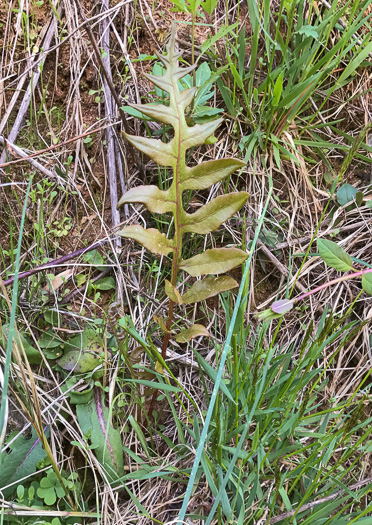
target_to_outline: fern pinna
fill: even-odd
[[[161,89],[169,93],[169,106],[151,103],[145,104],[131,104],[132,107],[154,120],[170,125],[174,128],[174,138],[166,144],[160,140],[124,134],[125,138],[135,147],[161,166],[170,167],[173,171],[173,180],[169,189],[164,191],[155,186],[140,186],[129,190],[120,200],[118,206],[128,203],[143,203],[150,212],[161,214],[171,212],[174,217],[174,237],[170,239],[156,229],[145,229],[139,225],[132,225],[124,228],[118,233],[123,237],[134,239],[152,253],[165,256],[172,254],[172,262],[171,281],[166,281],[165,291],[170,300],[167,320],[163,329],[165,333],[162,348],[162,355],[164,359],[171,332],[173,309],[175,304],[192,304],[236,287],[236,281],[229,276],[207,277],[203,280],[197,280],[182,297],[176,288],[178,274],[181,269],[195,278],[209,274],[217,275],[227,272],[245,261],[248,255],[242,250],[235,248],[223,248],[211,249],[187,259],[182,259],[182,240],[185,233],[207,234],[215,230],[242,207],[249,196],[247,192],[239,192],[218,196],[200,208],[196,213],[188,214],[183,207],[182,196],[184,191],[205,189],[219,182],[239,168],[245,165],[241,160],[228,158],[203,162],[193,167],[187,166],[185,156],[188,149],[205,144],[223,120],[221,119],[189,127],[186,121],[185,110],[192,102],[198,88],[180,90],[179,80],[193,70],[195,66],[180,68],[178,62],[181,53],[175,48],[175,31],[173,30],[167,49],[167,55],[158,57],[165,67],[164,76],[145,75],[149,80]],[[209,334],[204,326],[194,325],[175,336],[178,342],[185,342],[195,337]]]

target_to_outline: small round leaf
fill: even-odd
[[[342,206],[344,206],[349,203],[354,201],[355,198],[357,194],[357,190],[352,185],[348,184],[343,184],[339,189],[336,194],[338,203]]]

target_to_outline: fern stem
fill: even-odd
[[[192,61],[192,65],[196,64],[195,63],[195,30],[196,16],[196,12],[193,12],[192,15]],[[195,88],[196,84],[196,75],[195,68],[192,73],[193,75],[193,85]],[[192,108],[194,105],[194,100],[192,103]]]
[[[170,337],[171,326],[173,314],[173,308],[175,303],[170,298],[169,302],[169,306],[168,315],[166,323],[167,332],[164,335],[162,346],[162,357],[165,361],[166,359],[166,352],[168,345]]]

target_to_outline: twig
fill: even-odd
[[[271,518],[268,524],[271,525],[278,522],[293,516],[298,513],[301,513],[318,505],[335,499],[344,493],[346,489],[341,490],[328,496],[302,506],[303,507],[297,508],[292,510],[275,517]],[[372,477],[360,481],[354,484],[347,488],[348,491],[354,490],[360,488],[365,485],[372,482]]]
[[[278,269],[285,277],[289,277],[289,272],[288,270],[275,256],[260,239],[257,243],[258,246]],[[303,293],[307,292],[307,288],[303,286],[300,282],[296,281],[295,286]]]
[[[36,71],[32,73],[31,79],[23,99],[15,121],[8,137],[10,142],[14,142],[19,134],[24,119],[29,107],[33,93],[38,83],[41,73],[40,65]],[[54,14],[42,46],[44,51],[40,54],[43,60],[45,58],[53,37],[55,33],[57,20]],[[5,147],[0,157],[0,164],[3,164],[6,160],[6,149]]]
[[[20,280],[35,274],[41,271],[59,266],[74,258],[78,257],[83,254],[91,251],[99,247],[103,244],[109,241],[109,239],[104,239],[89,246],[78,250],[64,256],[60,258],[44,264],[30,270],[18,274],[18,279]],[[4,286],[10,286],[14,281],[14,277],[11,277],[3,282]]]
[[[120,224],[120,214],[117,208],[118,201],[116,169],[115,150],[115,146],[116,138],[114,133],[112,127],[106,128],[107,146],[107,155],[109,176],[110,198],[111,205],[112,227],[115,228]],[[111,121],[114,115],[114,103],[109,86],[110,81],[112,85],[112,78],[110,58],[109,31],[109,21],[105,17],[102,22],[102,42],[103,54],[102,61],[105,72],[103,80],[103,86],[105,98],[105,116]],[[116,249],[120,252],[121,240],[118,236],[115,240]],[[103,0],[102,4],[103,10],[109,9],[108,0]]]
[[[37,161],[29,157],[23,150],[0,135],[0,143],[8,147],[8,151],[11,150],[16,154],[23,159],[28,161],[33,167],[42,173],[48,178],[55,179],[58,184],[62,184],[67,182],[63,179],[53,171],[49,170]],[[13,152],[10,151],[11,155]]]
[[[19,96],[22,92],[23,86],[27,78],[26,72],[24,71],[18,79],[18,83],[15,89],[12,97],[9,103],[2,119],[0,123],[0,134],[1,134],[9,119],[9,117],[17,101]],[[31,70],[35,65],[35,60],[37,55],[39,55],[39,51],[31,56],[29,60],[31,65],[26,70]],[[42,30],[40,36],[40,41],[37,45],[44,39],[46,33],[50,27],[45,26]],[[4,92],[8,88],[0,89],[0,94]],[[0,83],[4,83],[3,79]],[[40,60],[40,57],[37,58]]]
[[[275,250],[280,250],[285,248],[292,247],[297,244],[301,244],[310,241],[313,235],[308,235],[303,237],[289,241],[285,241],[281,243],[279,243],[275,246]],[[365,221],[360,221],[355,223],[346,225],[342,225],[342,231],[347,231],[354,230],[360,227],[365,227],[369,224]],[[323,237],[332,233],[336,233],[339,231],[340,225],[338,228],[328,229],[323,232],[319,232],[318,235],[319,237]]]
[[[102,73],[105,78],[108,87],[117,106],[120,117],[123,123],[124,130],[128,134],[130,134],[130,130],[128,124],[125,113],[121,108],[121,103],[111,79],[107,71],[95,38],[89,22],[79,1],[80,0],[74,0],[82,19],[86,23],[85,27],[92,45],[96,59],[101,69]],[[127,143],[126,145],[133,162],[136,166],[142,176],[144,175],[142,165],[137,157],[131,144]]]
[[[82,134],[73,137],[63,142],[35,152],[20,159],[18,159],[1,164],[0,163],[0,168],[5,168],[7,167],[23,161],[24,160],[28,160],[41,155],[62,147],[70,143],[74,142],[92,134],[106,129],[111,126],[117,123],[111,123],[96,129],[92,129]]]

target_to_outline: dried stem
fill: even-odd
[[[39,65],[32,74],[31,78],[14,123],[8,137],[10,142],[14,142],[16,139],[20,131],[31,101],[33,91],[34,91],[38,83],[42,70]],[[43,50],[41,54],[42,60],[44,60],[56,30],[56,24],[57,20],[54,15],[42,45]],[[0,164],[4,163],[6,159],[6,149],[5,147],[0,157]]]
[[[293,300],[292,302],[296,303],[322,290],[332,285],[357,277],[362,276],[368,273],[372,273],[372,269],[366,269],[368,270],[363,270],[334,279],[323,284],[307,292]]]
[[[311,502],[300,507],[271,518],[268,525],[272,525],[278,522],[286,519],[310,509],[316,506],[335,499],[342,495],[347,491],[350,493],[350,491],[358,489],[372,482],[372,476],[356,483],[352,485],[346,489],[343,489],[335,493],[328,496],[315,501]]]
[[[18,280],[20,280],[35,274],[39,272],[59,266],[74,258],[78,257],[83,254],[91,251],[97,248],[103,244],[109,241],[109,239],[105,239],[87,247],[83,248],[71,253],[64,256],[60,258],[27,271],[18,274]],[[4,286],[8,286],[14,283],[14,277],[11,277],[3,282]]]

